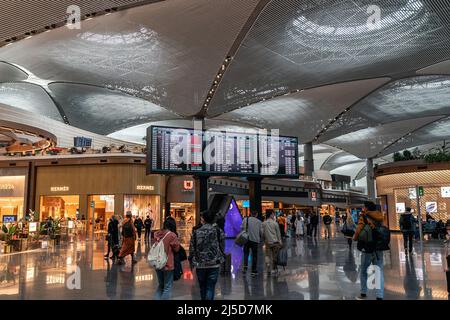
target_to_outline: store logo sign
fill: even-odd
[[[138,185],[137,188],[137,190],[142,191],[154,191],[155,189],[155,187],[153,186]]]
[[[194,186],[194,182],[190,180],[185,180],[184,183],[184,190],[193,190]]]
[[[311,192],[311,200],[313,201],[317,201],[317,193],[315,192]]]
[[[0,184],[0,190],[14,190],[15,187],[13,186],[15,185],[9,184]]]
[[[52,187],[50,188],[51,192],[65,192],[70,190],[71,189],[67,186],[60,186],[56,187]]]

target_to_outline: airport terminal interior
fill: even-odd
[[[389,248],[382,250],[384,300],[449,300],[450,292],[450,0],[33,0],[0,1],[0,300],[153,300],[157,294],[159,274],[149,261],[151,248],[168,219],[173,220],[179,244],[189,253],[206,211],[216,214],[216,227],[224,233],[223,257],[214,297],[219,300],[348,300],[380,298],[377,277],[366,296],[362,295],[361,271],[366,252],[346,233],[348,224],[366,223],[367,203],[374,204],[390,237]],[[260,241],[256,256],[250,255],[250,266],[257,259],[256,270],[245,272],[243,247],[239,242],[243,224],[253,212],[259,221],[274,219],[280,238],[278,273],[269,269],[272,243]],[[182,275],[172,285],[171,300],[201,300],[198,278],[188,260],[182,261]],[[137,232],[133,255],[110,260],[109,252],[126,248],[123,224],[130,215]],[[412,213],[412,230],[405,232],[404,217]],[[114,219],[118,223],[117,242],[110,228]],[[409,232],[413,250],[403,243]],[[280,251],[286,254],[286,265],[281,264]]]

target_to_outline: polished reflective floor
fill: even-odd
[[[42,249],[25,253],[0,256],[0,299],[152,299],[158,282],[154,272],[147,264],[145,258],[148,247],[144,242],[137,245],[137,258],[139,262],[134,267],[113,265],[103,258],[105,244],[103,240],[91,242],[73,238],[73,241],[58,248]],[[287,240],[289,244],[289,260],[287,270],[281,270],[279,277],[268,277],[263,271],[263,256],[259,260],[260,276],[254,277],[242,273],[243,250],[235,245],[230,239],[225,250],[232,253],[232,275],[221,276],[217,288],[217,299],[297,299],[301,300],[334,299],[355,299],[359,292],[359,260],[360,254],[355,247],[349,251],[345,238],[338,236],[329,240],[322,239],[314,240],[309,238]],[[385,299],[448,299],[445,272],[446,264],[444,244],[440,241],[425,241],[422,251],[418,242],[415,243],[416,254],[410,257],[405,257],[400,236],[395,234],[392,239],[391,251],[385,253]],[[199,299],[199,293],[194,275],[187,268],[183,278],[174,284],[173,299]],[[374,298],[374,293],[370,292],[368,298]]]

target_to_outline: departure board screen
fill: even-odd
[[[148,130],[147,138],[148,148],[148,173],[185,174],[202,174],[224,176],[272,176],[299,177],[298,160],[298,141],[296,137],[269,136],[252,133],[220,131],[203,131],[191,129],[151,126]]]

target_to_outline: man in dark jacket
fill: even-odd
[[[134,223],[137,233],[138,237],[138,241],[142,240],[141,239],[142,230],[144,226],[144,224],[139,215],[135,220]]]
[[[310,219],[311,227],[311,235],[313,238],[317,237],[317,232],[319,221],[319,217],[317,213],[312,213],[311,220]]]
[[[147,215],[147,217],[144,222],[145,232],[145,241],[148,242],[151,235],[151,229],[153,224],[153,220],[151,219],[149,215]]]
[[[329,214],[330,213],[326,213],[323,218],[323,222],[325,227],[324,232],[325,230],[325,237],[326,239],[330,239],[331,232],[331,228],[332,218]]]
[[[411,208],[407,207],[405,213],[401,214],[399,222],[400,228],[401,231],[403,235],[404,245],[405,254],[408,255],[408,250],[409,248],[409,253],[413,254],[413,237],[415,233],[415,220],[412,214],[411,213]]]
[[[201,300],[214,300],[215,292],[215,288],[219,275],[221,265],[225,260],[224,246],[225,234],[215,223],[215,213],[208,210],[202,213],[202,216],[205,223],[199,228],[194,231],[190,241],[189,260],[192,268],[196,268],[197,277],[200,286]]]
[[[107,237],[108,243],[108,251],[106,255],[105,253],[105,260],[109,259],[110,254],[111,250],[113,254],[111,258],[113,260],[114,260],[118,257],[119,249],[118,251],[119,243],[119,229],[118,227],[119,223],[115,216],[112,216],[109,221],[108,226],[108,233]]]

